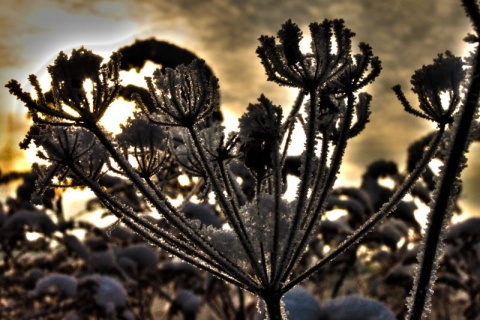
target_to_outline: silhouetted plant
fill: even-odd
[[[407,112],[437,123],[437,130],[419,143],[423,152],[411,153],[407,175],[399,175],[396,164],[383,161],[371,165],[364,176],[361,189],[333,189],[348,142],[362,131],[369,119],[371,96],[362,90],[376,79],[381,70],[381,64],[368,44],[360,43],[358,53],[352,53],[353,32],[345,27],[343,20],[330,20],[310,24],[311,52],[301,52],[302,31],[290,19],[280,29],[277,37],[262,36],[257,51],[269,80],[278,84],[299,89],[299,96],[289,114],[284,118],[283,109],[262,95],[256,104],[250,104],[239,122],[238,132],[226,134],[219,122],[219,82],[202,60],[156,71],[146,82],[150,98],[141,89],[129,88],[138,107],[119,135],[113,136],[99,124],[109,105],[124,91],[120,83],[121,54],[115,53],[105,65],[101,57],[84,48],[73,50],[70,58],[62,52],[48,69],[52,78],[52,90],[44,94],[35,75],[29,77],[37,96],[36,100],[22,90],[18,82],[12,80],[6,85],[27,107],[34,122],[21,147],[27,147],[32,141],[43,150],[38,153],[50,165],[36,168],[39,176],[36,192],[32,199],[37,203],[49,187],[89,186],[102,204],[126,226],[149,242],[195,266],[262,299],[269,319],[286,319],[281,298],[301,282],[330,264],[342,269],[332,291],[332,298],[337,295],[350,271],[355,267],[359,245],[385,244],[394,253],[401,239],[408,239],[409,227],[418,233],[420,228],[413,214],[413,204],[401,200],[409,193],[430,202],[431,211],[424,238],[419,250],[420,267],[414,280],[408,316],[411,320],[425,318],[430,309],[430,299],[442,248],[442,238],[458,193],[458,176],[465,163],[464,156],[472,137],[480,88],[478,47],[466,62],[449,52],[439,55],[432,64],[419,69],[412,78],[413,91],[419,97],[419,110],[411,106],[398,85],[393,89]],[[98,275],[89,275],[79,279],[52,275],[38,284],[35,295],[50,283],[68,283],[59,293],[70,297],[75,282],[79,291],[82,283],[113,287],[115,280]],[[117,253],[118,262],[107,248],[88,260],[99,262],[93,267],[101,270],[116,270],[117,262],[133,267],[128,255],[148,248],[137,247]],[[182,290],[172,299],[172,314],[180,310],[186,319],[195,317],[199,301],[191,291]],[[194,184],[184,203],[177,207],[171,203],[169,186],[180,174],[188,175]],[[126,318],[130,309],[123,295],[105,305],[97,292],[95,301],[99,314],[108,315],[122,312]],[[211,195],[215,200],[212,208],[203,207],[207,216],[200,218],[189,212],[187,200],[201,188],[198,199],[205,200]],[[305,134],[304,149],[298,161],[287,156],[294,126],[300,126]],[[468,42],[477,43],[480,11],[475,1],[463,0],[464,6],[473,23],[476,34],[467,36]],[[445,163],[441,173],[422,188],[422,181],[429,177],[424,173],[433,157],[438,157]],[[294,202],[285,200],[285,175],[293,173],[300,177]],[[325,212],[335,207],[348,210],[347,221],[330,222],[324,219]],[[121,176],[129,185],[120,192],[109,192],[108,179],[111,175]],[[397,185],[392,189],[383,188],[377,181],[382,175],[393,177]],[[48,236],[54,231],[46,221],[28,217],[28,222],[39,221],[40,230]],[[158,222],[139,213],[146,207],[162,216]],[[333,250],[307,250],[321,240],[323,244],[332,243]],[[329,308],[345,303],[359,303],[354,297],[330,303]],[[83,85],[86,80],[93,82],[93,90],[87,94]],[[127,194],[132,187],[143,199]],[[17,223],[22,225],[22,217],[33,213],[16,215]],[[378,228],[373,229],[390,215],[394,217]],[[333,261],[345,251],[345,261]],[[77,245],[78,254],[91,256]]]

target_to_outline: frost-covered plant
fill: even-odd
[[[478,48],[467,63],[447,52],[416,72],[412,79],[413,90],[419,97],[419,111],[410,105],[398,86],[393,89],[408,113],[436,122],[438,129],[430,138],[423,155],[411,165],[409,174],[397,186],[387,201],[340,244],[323,256],[303,264],[302,258],[322,226],[323,216],[327,209],[348,142],[362,131],[368,121],[371,96],[363,91],[381,72],[381,64],[368,44],[360,43],[356,54],[352,49],[353,34],[341,20],[327,20],[310,24],[311,52],[300,51],[301,31],[291,20],[286,22],[275,37],[261,36],[257,53],[271,82],[299,89],[298,98],[288,115],[284,116],[283,109],[262,95],[240,119],[238,131],[227,135],[215,116],[219,109],[219,82],[202,61],[156,71],[147,81],[149,98],[137,91],[133,96],[139,107],[118,136],[114,136],[101,126],[100,121],[107,109],[123,90],[119,80],[120,56],[116,52],[106,64],[102,64],[102,58],[83,48],[73,51],[69,58],[62,52],[49,70],[52,80],[52,90],[44,94],[34,74],[29,79],[36,92],[36,100],[22,90],[19,83],[13,80],[7,86],[27,107],[34,122],[22,146],[26,147],[31,141],[44,150],[38,154],[51,164],[39,170],[38,197],[50,186],[86,185],[121,222],[158,247],[224,280],[258,296],[265,302],[268,319],[285,319],[281,299],[283,295],[357,243],[395,209],[421,176],[443,141],[448,141],[442,155],[445,165],[437,182],[420,262],[410,305],[410,319],[418,319],[426,315],[446,221],[457,193],[458,177],[470,139],[480,89]],[[182,205],[175,207],[170,200],[167,185],[176,170],[196,179],[200,198],[214,197],[214,204],[224,222],[222,226],[204,223],[185,214]],[[100,182],[106,173],[115,173],[129,180],[153,210],[161,215],[161,224],[153,223],[139,214],[133,204],[107,192]],[[297,169],[300,177],[294,202],[284,200],[285,187],[284,172],[293,129],[296,125],[305,133],[304,148]],[[469,42],[477,43],[480,12],[476,2],[464,0],[463,4],[474,25],[476,34],[468,37]],[[92,81],[93,89],[87,94],[83,85],[86,80]],[[449,97],[446,103],[441,98],[444,94]]]

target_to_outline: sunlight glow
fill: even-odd
[[[429,206],[424,204],[424,203],[417,199],[414,199],[414,202],[417,207],[418,208],[414,211],[414,215],[416,219],[422,227],[423,228],[426,226],[428,214],[429,214],[430,210]]]
[[[133,69],[128,71],[120,71],[120,77],[122,80],[122,85],[126,85],[130,84],[142,87],[146,87],[145,77],[152,77],[154,71],[158,69],[159,66],[150,61],[147,61],[141,71],[139,72]]]
[[[103,127],[114,134],[120,134],[121,130],[120,124],[125,124],[128,118],[131,117],[135,108],[135,103],[127,101],[121,98],[119,98],[112,103],[105,113],[100,122]]]
[[[37,232],[26,232],[25,234],[28,241],[34,241],[38,240],[41,236],[41,234]]]
[[[441,168],[443,164],[439,159],[432,159],[429,164],[430,169],[432,170],[435,175],[436,173],[436,175],[440,173]]]
[[[300,50],[304,53],[312,53],[311,44],[312,39],[310,34],[305,34],[304,32],[302,40],[300,42]],[[334,36],[332,39],[333,40],[331,44],[331,52],[335,54],[336,54],[338,50],[338,46]],[[307,25],[301,27],[301,30],[307,30],[309,29]]]
[[[368,247],[364,245],[360,245],[357,250],[357,254],[360,255],[365,255],[370,252],[369,248]]]
[[[331,210],[325,213],[326,218],[331,221],[333,221],[337,220],[342,217],[348,215],[348,214],[347,210],[341,209],[333,209],[335,210]]]
[[[311,43],[312,39],[310,35],[308,34],[303,34],[303,37],[301,41],[300,42],[300,48],[301,52],[305,53],[313,51],[311,49]],[[305,27],[300,28],[303,30],[307,30],[307,28]]]
[[[401,248],[405,243],[406,241],[405,237],[403,237],[398,241],[397,246],[397,248]]]
[[[296,196],[296,190],[300,180],[298,179],[300,178],[290,175],[288,175],[286,179],[287,187],[287,189],[282,198],[290,202],[295,200]]]
[[[326,245],[328,244],[324,245],[322,249],[322,253],[325,255],[329,253],[332,248],[328,245]]]
[[[445,109],[449,106],[450,102],[450,96],[448,92],[446,91],[444,91],[440,93],[440,98],[442,107]]]
[[[381,177],[378,179],[378,183],[382,186],[387,188],[393,190],[395,186],[395,182],[392,178],[388,177]]]
[[[181,186],[188,186],[190,184],[190,180],[188,176],[185,174],[183,174],[177,177],[178,181]]]

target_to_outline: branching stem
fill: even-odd
[[[302,281],[306,279],[332,261],[350,247],[350,246],[359,241],[393,211],[398,203],[410,189],[423,172],[428,164],[435,154],[442,139],[445,129],[443,125],[437,132],[422,158],[417,164],[415,168],[408,176],[405,180],[395,191],[388,203],[384,204],[380,210],[355,231],[355,233],[350,236],[338,246],[327,254],[327,255],[316,264],[292,280],[283,288],[283,292],[287,292]]]
[[[442,234],[445,230],[446,226],[446,219],[452,208],[452,202],[457,192],[459,175],[464,166],[462,164],[465,160],[465,155],[471,140],[469,137],[472,125],[476,115],[480,91],[480,51],[477,46],[474,58],[471,73],[471,81],[461,113],[457,123],[454,123],[454,133],[452,145],[448,154],[445,159],[445,163],[440,180],[436,188],[437,192],[436,197],[432,199],[431,214],[427,227],[424,240],[424,247],[420,262],[420,267],[412,295],[412,302],[408,319],[413,320],[423,319],[428,313],[430,308],[426,308],[430,303],[431,295],[431,291],[434,281],[434,275],[437,269],[439,250],[442,246]]]

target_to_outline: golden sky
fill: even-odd
[[[328,18],[344,18],[347,26],[357,34],[355,41],[369,43],[383,62],[382,75],[367,90],[373,95],[371,123],[363,134],[352,142],[346,156],[348,165],[343,173],[348,180],[358,180],[365,165],[374,160],[381,158],[396,160],[403,166],[408,145],[429,131],[429,124],[405,114],[389,88],[398,83],[408,90],[410,78],[414,70],[432,61],[438,53],[450,50],[457,55],[465,54],[466,47],[461,40],[469,30],[469,24],[457,0],[391,0],[387,1],[369,0],[262,0],[179,0],[175,1],[157,0],[90,1],[46,0],[2,0],[0,16],[0,150],[9,149],[0,155],[1,168],[7,169],[6,159],[15,159],[17,168],[24,166],[16,147],[27,129],[23,107],[2,86],[12,77],[25,84],[28,74],[34,73],[47,79],[45,69],[61,49],[67,52],[82,45],[106,56],[115,49],[132,42],[136,38],[156,37],[189,49],[207,61],[220,80],[222,104],[232,115],[240,115],[249,103],[254,102],[263,92],[276,104],[288,106],[294,97],[291,91],[266,82],[266,77],[255,52],[261,34],[274,35],[285,20],[292,19],[308,34],[308,23]],[[475,211],[480,207],[473,200],[477,194],[480,162],[472,155],[465,175],[464,201],[466,210]],[[479,154],[479,146],[473,145],[473,155]],[[410,102],[415,103],[415,96],[409,95]]]

